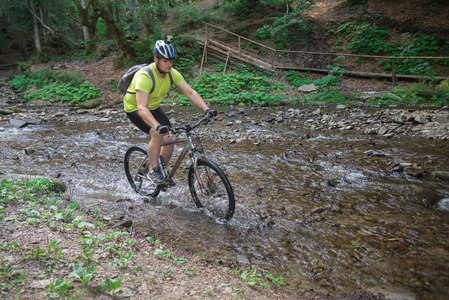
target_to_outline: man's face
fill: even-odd
[[[171,60],[163,58],[159,58],[155,57],[155,61],[158,67],[158,68],[161,73],[169,73],[173,65],[173,60]]]

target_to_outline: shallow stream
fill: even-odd
[[[444,299],[449,293],[449,182],[436,179],[430,174],[435,170],[449,170],[449,142],[405,137],[390,138],[338,130],[314,131],[302,126],[302,121],[294,125],[266,121],[270,113],[280,109],[253,110],[231,115],[228,108],[222,108],[220,118],[202,131],[205,137],[203,144],[209,158],[219,164],[229,177],[236,195],[236,213],[228,226],[220,225],[196,210],[188,191],[184,167],[176,176],[177,186],[149,201],[134,193],[127,182],[123,168],[123,157],[127,148],[134,144],[145,146],[146,137],[135,131],[121,114],[107,122],[83,122],[82,114],[74,121],[51,122],[19,129],[4,126],[0,132],[2,166],[0,173],[36,174],[56,177],[66,182],[70,199],[92,209],[97,206],[106,214],[131,219],[136,230],[212,259],[220,258],[225,266],[236,260],[243,266],[250,264],[262,271],[284,277],[284,281],[296,288],[310,288],[325,292],[336,292],[367,289],[400,295],[404,299]],[[175,108],[170,118],[196,120],[188,108]],[[225,136],[238,136],[233,140]]]

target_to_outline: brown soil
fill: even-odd
[[[23,212],[30,211],[30,206],[26,203],[20,203],[16,201],[8,204],[2,203],[0,207],[4,209],[3,216],[0,220],[0,267],[4,270],[9,270],[0,279],[0,298],[5,299],[45,299],[50,291],[50,284],[55,284],[56,280],[62,278],[74,283],[74,290],[66,291],[66,296],[73,296],[77,299],[200,299],[204,298],[215,299],[381,299],[370,292],[358,291],[349,293],[325,295],[311,290],[300,290],[279,286],[269,281],[270,287],[251,286],[230,270],[234,269],[242,271],[250,266],[240,266],[234,263],[222,261],[214,257],[201,257],[166,244],[160,240],[151,245],[144,235],[134,232],[132,227],[124,228],[114,221],[103,220],[106,225],[95,228],[86,228],[82,233],[68,227],[72,222],[55,221],[51,214],[46,217],[44,206],[33,206],[33,211],[41,211],[41,222],[37,224],[29,224],[34,218]],[[80,238],[89,236],[87,230],[94,236],[101,234],[108,236],[115,232],[128,232],[130,236],[121,240],[123,244],[121,249],[117,247],[118,252],[111,252],[101,246],[97,247],[90,263],[85,266],[95,264],[94,277],[83,290],[82,282],[70,276],[74,263],[85,263]],[[107,278],[123,281],[115,296],[101,289]],[[72,217],[82,216],[84,222],[95,224],[98,220],[91,214],[75,210]],[[126,266],[119,259],[119,254],[125,255],[132,250],[132,258]],[[171,255],[155,254],[158,249],[165,251],[169,250]],[[61,241],[53,248],[47,247],[51,242],[57,240]],[[56,254],[59,249],[66,249],[58,259]],[[136,243],[126,245],[126,240]],[[10,271],[13,264],[15,268]],[[129,296],[123,297],[124,293]]]

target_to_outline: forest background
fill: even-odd
[[[211,23],[275,49],[409,57],[449,57],[449,0],[399,1],[377,0],[329,0],[325,1],[303,0],[170,1],[158,0],[4,0],[0,5],[1,24],[0,45],[1,65],[24,59],[18,67],[22,73],[10,82],[16,89],[25,92],[25,102],[36,99],[77,103],[98,98],[104,102],[121,102],[115,86],[122,72],[130,65],[153,61],[152,47],[157,39],[163,39],[166,34],[174,35],[178,56],[175,67],[181,71],[189,82],[209,101],[221,104],[251,104],[266,105],[297,102],[336,102],[351,103],[363,101],[372,104],[428,104],[445,105],[449,100],[448,73],[449,59],[408,59],[396,60],[396,73],[428,76],[421,80],[373,87],[378,90],[375,97],[362,97],[363,91],[343,84],[348,75],[341,56],[336,56],[324,66],[328,71],[326,75],[290,70],[266,74],[248,66],[236,68],[233,72],[223,73],[224,63],[215,64],[200,76],[197,70],[201,61],[202,49],[199,43],[205,36],[205,22]],[[107,57],[111,58],[110,63],[116,72],[113,77],[94,82],[85,74],[61,72],[53,65],[70,61],[97,62]],[[352,57],[354,69],[369,70],[380,68],[386,73],[391,73],[392,59],[376,60]],[[254,44],[244,43],[240,46],[254,55],[262,57],[268,55]],[[315,84],[319,93],[297,94],[296,89],[305,84]],[[174,92],[173,101],[183,103],[187,100]],[[24,56],[10,56],[20,53]]]

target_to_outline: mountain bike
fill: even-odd
[[[162,143],[162,146],[177,144],[185,144],[178,158],[169,173],[162,156],[159,157],[158,162],[166,182],[158,185],[154,184],[147,176],[149,169],[149,159],[147,154],[147,150],[138,146],[133,146],[128,149],[124,158],[124,167],[127,179],[134,191],[145,197],[157,197],[160,192],[165,192],[174,185],[172,179],[184,159],[188,156],[190,159],[190,165],[188,173],[188,184],[192,198],[197,207],[211,217],[220,222],[228,222],[232,217],[235,210],[235,201],[232,187],[227,177],[220,167],[215,163],[206,158],[199,138],[195,133],[194,129],[202,125],[207,125],[210,119],[205,117],[193,125],[186,125],[182,127],[171,128],[172,135],[178,136],[176,140],[168,142]],[[185,137],[179,137],[182,133],[185,133]]]

